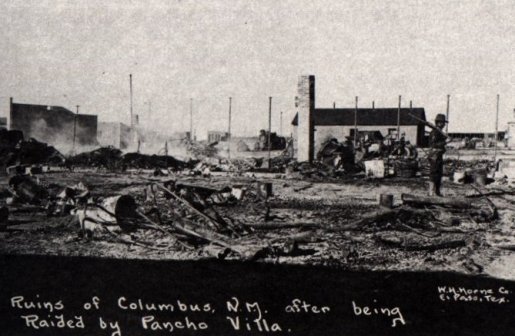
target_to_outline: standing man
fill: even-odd
[[[428,156],[430,167],[430,172],[429,195],[432,196],[442,196],[441,191],[441,187],[443,172],[443,156],[445,152],[445,148],[447,141],[447,135],[442,131],[447,122],[444,114],[438,114],[435,119],[435,123],[436,127],[434,127],[429,136],[429,143],[431,150]]]

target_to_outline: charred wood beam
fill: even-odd
[[[498,217],[498,210],[494,203],[476,186],[471,184],[470,186],[479,193],[482,197],[488,203],[489,207],[492,212],[492,215],[493,219],[497,219]]]
[[[422,196],[407,194],[402,194],[401,198],[404,204],[416,207],[433,206],[438,206],[454,208],[458,208],[467,209],[472,207],[471,201],[467,199],[463,198],[453,197],[442,197]]]
[[[296,223],[278,222],[266,222],[264,223],[243,223],[244,226],[249,227],[253,229],[260,230],[272,230],[277,229],[298,228],[310,228],[316,229],[320,228],[320,224],[311,222],[300,222]]]
[[[156,186],[163,191],[187,207],[192,211],[198,215],[205,219],[211,223],[216,227],[219,228],[223,227],[221,223],[217,222],[217,221],[196,208],[189,202],[178,195],[161,184],[157,183],[155,183]]]

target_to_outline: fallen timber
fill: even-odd
[[[285,229],[294,228],[311,229],[315,229],[320,228],[320,224],[313,222],[296,222],[298,223],[292,222],[265,222],[261,223],[243,223],[244,226],[247,227],[258,230],[266,230]]]
[[[155,183],[156,186],[163,191],[187,207],[198,215],[210,222],[216,227],[218,228],[222,227],[222,224],[218,222],[214,219],[204,213],[196,208],[189,202],[185,200],[172,191],[167,188],[163,185],[158,183]]]
[[[439,206],[451,208],[469,209],[472,205],[471,201],[465,198],[453,197],[443,197],[421,196],[409,194],[402,194],[401,197],[403,204],[409,205],[415,207],[435,206]]]

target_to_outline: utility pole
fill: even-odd
[[[130,123],[132,129],[134,126],[133,109],[133,89],[132,78],[132,74],[129,75],[130,94]]]
[[[446,121],[447,121],[446,125],[446,129],[445,133],[448,133],[449,116],[450,106],[450,96],[448,93],[447,97],[447,101],[446,114]]]
[[[228,158],[230,161],[231,155],[231,137],[232,139],[231,130],[231,126],[232,108],[232,97],[229,97],[229,108],[228,127]]]
[[[282,137],[283,133],[283,113],[281,110],[280,115],[280,128],[279,132]]]
[[[497,152],[497,147],[498,129],[498,125],[499,107],[500,96],[501,95],[497,94],[496,108],[495,131],[494,146],[495,144],[494,151],[494,166],[496,162]]]
[[[400,140],[400,125],[401,107],[401,95],[399,95],[398,111],[397,116],[397,140]]]
[[[354,145],[356,148],[357,144],[358,131],[357,126],[357,121],[358,103],[358,96],[356,96],[355,99],[355,103],[354,120]]]
[[[75,149],[76,135],[76,131],[77,117],[79,113],[79,105],[76,105],[76,113],[74,119],[73,137],[72,154],[75,154]]]
[[[193,141],[193,120],[192,116],[193,106],[193,98],[190,98],[190,140]]]
[[[272,106],[272,97],[269,97],[269,117],[268,137],[267,141],[268,145],[268,168],[270,171],[271,167],[271,124]]]

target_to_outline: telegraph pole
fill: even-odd
[[[130,123],[132,129],[134,126],[133,109],[133,89],[132,78],[132,74],[129,75],[130,94]]]
[[[76,105],[76,113],[74,119],[73,137],[72,154],[75,154],[75,150],[76,134],[76,127],[77,119],[79,111],[79,109],[80,105]]]
[[[446,125],[446,129],[445,133],[448,133],[449,118],[450,104],[450,96],[448,93],[447,97],[447,101],[446,114],[446,121],[447,121]]]
[[[397,116],[397,140],[400,140],[400,124],[401,106],[401,95],[399,95],[398,111]]]
[[[280,128],[279,132],[282,137],[283,133],[283,113],[281,110],[280,115]]]
[[[193,106],[193,98],[190,98],[190,140],[193,141],[193,120],[192,116]]]
[[[500,95],[498,94],[497,93],[496,110],[495,129],[495,133],[494,144],[495,145],[494,150],[494,166],[496,162],[497,152],[497,147],[498,129],[498,123],[499,111],[499,107]]]
[[[356,96],[355,98],[355,102],[354,119],[354,145],[356,148],[357,144],[358,131],[357,126],[357,121],[358,103],[358,96]]]
[[[268,146],[268,168],[270,171],[271,167],[271,124],[272,106],[272,97],[269,97],[269,115],[268,140],[267,138]]]
[[[230,161],[231,155],[231,140],[232,136],[231,134],[231,130],[232,104],[232,97],[229,97],[229,108],[228,127],[228,158]]]

